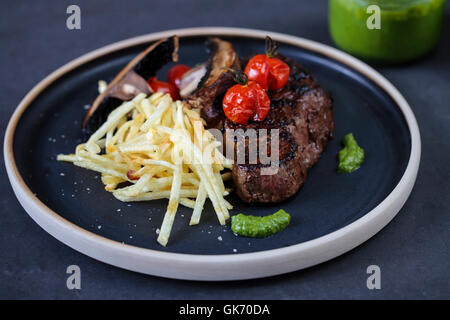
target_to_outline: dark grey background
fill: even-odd
[[[435,51],[420,61],[405,66],[376,68],[383,74],[401,91],[410,103],[419,123],[422,137],[422,160],[417,182],[409,199],[395,219],[375,237],[343,256],[309,269],[271,278],[237,282],[206,283],[163,279],[122,270],[91,259],[67,247],[50,236],[29,218],[17,201],[7,179],[2,157],[0,190],[1,198],[0,223],[0,298],[9,299],[25,298],[176,299],[375,299],[450,298],[450,182],[450,7],[447,3],[446,22],[441,43]],[[187,1],[117,1],[49,1],[1,0],[0,5],[0,87],[0,120],[2,139],[9,118],[19,101],[35,84],[52,71],[80,55],[110,43],[137,35],[175,28],[199,26],[226,26],[255,28],[287,33],[332,45],[327,26],[327,0],[213,1],[209,0]],[[66,28],[66,9],[69,4],[79,4],[82,12],[82,30],[70,31]],[[382,290],[369,291],[366,286],[366,267],[372,264],[380,265],[382,275]],[[72,264],[79,265],[82,271],[82,289],[71,291],[66,288],[66,267]]]

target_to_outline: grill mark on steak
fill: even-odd
[[[256,165],[247,163],[241,164],[237,163],[233,166],[232,173],[237,195],[246,202],[263,202],[267,203],[278,202],[290,197],[298,191],[297,181],[304,181],[306,177],[306,168],[299,165],[302,161],[298,146],[294,140],[289,130],[281,127],[279,137],[279,166],[276,173],[272,175],[263,175],[262,169],[270,167],[270,164],[262,164],[258,156]],[[248,154],[251,148],[248,145],[248,141],[246,141],[245,155],[248,160]],[[235,160],[238,158],[239,152],[235,143]],[[268,156],[270,156],[270,139],[268,139]],[[283,191],[282,196],[276,191]],[[269,137],[271,129],[268,129]]]
[[[234,182],[238,196],[244,201],[250,203],[260,202],[265,203],[273,203],[282,201],[294,195],[305,181],[308,170],[317,162],[320,155],[330,139],[332,139],[334,126],[332,107],[332,101],[328,93],[318,85],[312,75],[304,69],[301,65],[286,57],[279,55],[278,57],[287,63],[290,67],[290,75],[287,84],[282,88],[268,93],[271,100],[271,109],[266,118],[260,122],[250,122],[245,125],[236,124],[227,119],[224,123],[224,129],[263,129],[267,129],[269,137],[271,129],[280,129],[280,135],[279,168],[277,173],[273,175],[261,175],[261,169],[266,166],[259,161],[255,164],[248,163],[248,154],[250,149],[246,140],[245,146],[246,164],[234,164],[232,172]],[[268,150],[270,150],[270,140],[267,140]],[[237,147],[235,142],[235,161]],[[224,136],[229,139],[228,135],[227,131]]]

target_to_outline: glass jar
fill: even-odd
[[[391,64],[410,61],[422,56],[435,47],[440,38],[444,17],[444,11],[446,0],[329,0],[329,27],[332,38],[337,46],[351,54],[370,62],[387,63]]]

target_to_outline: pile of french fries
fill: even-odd
[[[74,154],[66,155],[58,155],[57,160],[71,162],[77,166],[100,172],[106,190],[112,193],[118,200],[126,202],[151,200],[168,198],[169,202],[157,240],[163,246],[167,245],[177,209],[179,204],[193,209],[189,225],[198,225],[206,198],[211,200],[220,224],[224,225],[229,216],[229,211],[233,206],[223,198],[229,193],[223,182],[231,178],[231,172],[221,173],[225,168],[231,168],[232,164],[218,149],[221,144],[204,127],[204,123],[197,110],[190,109],[181,101],[173,101],[168,94],[155,93],[148,97],[143,94],[138,95],[132,100],[124,103],[110,113],[105,123],[84,143],[77,146]]]

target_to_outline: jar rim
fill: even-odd
[[[448,0],[343,0],[346,2],[356,2],[362,6],[377,5],[383,10],[402,10],[407,9],[414,6],[419,5],[425,4],[432,5],[443,4]]]

